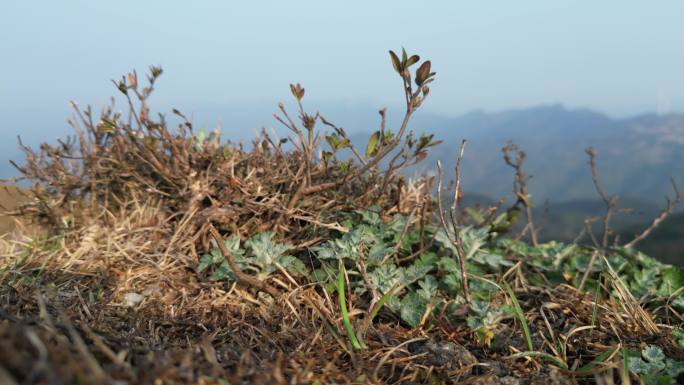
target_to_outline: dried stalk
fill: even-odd
[[[537,231],[534,224],[533,217],[532,206],[529,200],[530,196],[528,192],[527,183],[530,177],[525,174],[523,167],[526,153],[518,148],[515,144],[510,143],[502,148],[504,159],[507,165],[515,169],[514,193],[517,199],[509,211],[521,205],[525,208],[526,215],[532,243],[534,246],[538,246],[538,238]],[[513,158],[512,153],[515,153],[515,161]]]
[[[461,165],[464,154],[466,143],[464,139],[461,144],[455,167],[455,186],[453,200],[449,213],[449,217],[450,227],[447,223],[445,212],[442,202],[442,189],[444,173],[441,164],[438,160],[437,165],[439,175],[438,180],[438,204],[440,224],[443,230],[457,251],[457,258],[460,266],[462,291],[467,304],[471,303],[471,296],[468,284],[467,274],[466,255],[462,247],[461,232],[461,225],[458,213],[458,207],[461,194]]]

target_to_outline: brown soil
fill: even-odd
[[[5,212],[16,209],[19,205],[27,199],[16,186],[0,186],[0,235],[8,233],[16,228],[16,218],[6,215]]]

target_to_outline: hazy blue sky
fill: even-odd
[[[402,47],[431,59],[438,76],[425,109],[452,116],[472,109],[496,110],[558,102],[570,107],[590,107],[620,117],[660,108],[684,111],[684,2],[678,0],[645,2],[624,0],[580,1],[396,1],[79,1],[4,1],[0,13],[0,130],[4,137],[37,127],[39,118],[58,117],[61,126],[69,100],[100,105],[114,92],[110,80],[132,69],[145,70],[149,64],[161,64],[165,71],[155,99],[165,105],[229,105],[238,101],[275,101],[289,97],[288,82],[300,82],[307,88],[307,99],[367,103],[375,107],[400,103],[399,81],[391,68],[386,50]]]

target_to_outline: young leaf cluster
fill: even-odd
[[[644,384],[649,385],[673,385],[677,383],[677,377],[684,372],[684,362],[679,362],[666,357],[661,348],[653,345],[649,345],[640,351],[630,350],[625,351],[626,360],[629,371],[639,375]]]
[[[280,267],[291,274],[300,274],[305,273],[305,266],[298,258],[287,254],[289,246],[273,241],[274,233],[270,232],[256,234],[245,242],[242,248],[239,236],[234,235],[225,240],[225,246],[231,253],[238,267],[243,271],[255,274],[257,279],[265,280]],[[198,272],[211,271],[210,280],[224,280],[235,281],[235,275],[218,248],[214,247],[211,251],[202,256],[198,268]]]

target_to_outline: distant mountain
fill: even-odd
[[[456,153],[461,140],[468,139],[463,168],[463,186],[467,192],[487,195],[494,198],[511,195],[513,170],[504,163],[501,148],[511,140],[526,152],[525,171],[533,177],[528,184],[534,200],[539,205],[548,200],[554,203],[598,198],[592,183],[586,150],[591,145],[598,151],[598,169],[601,182],[607,192],[654,204],[662,205],[664,193],[671,193],[670,177],[675,177],[684,189],[684,114],[657,115],[649,114],[623,119],[615,119],[588,109],[567,109],[559,104],[491,113],[476,111],[452,118],[417,112],[410,126],[416,133],[425,132],[433,134],[444,143],[432,149],[427,159],[414,171],[421,172],[435,169],[436,160],[441,160],[447,172],[452,172]],[[352,141],[361,146],[378,124],[369,120],[365,133],[356,130]]]
[[[650,236],[636,246],[641,251],[664,262],[680,266],[684,266],[684,213],[680,213],[672,216],[662,223],[660,227],[656,228]],[[649,225],[645,223],[640,226],[632,226],[623,230],[622,233],[626,239],[640,232]]]
[[[534,177],[529,183],[530,190],[538,205],[547,200],[554,202],[596,198],[585,149],[593,145],[598,152],[599,175],[604,188],[609,192],[649,202],[661,202],[664,194],[670,192],[669,177],[676,177],[684,187],[684,115],[676,114],[663,116],[646,115],[625,119],[612,119],[602,114],[587,109],[569,110],[557,105],[493,113],[473,112],[457,118],[426,122],[425,129],[445,141],[431,153],[422,168],[433,168],[435,160],[440,159],[443,164],[452,164],[457,147],[463,137],[469,141],[463,166],[463,185],[469,191],[496,197],[511,194],[513,171],[503,163],[501,148],[510,140],[526,152],[525,171]],[[418,121],[414,126],[418,128],[422,122]]]

